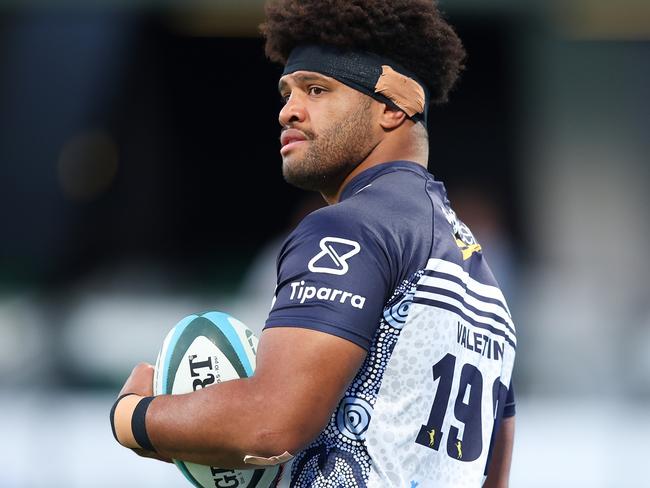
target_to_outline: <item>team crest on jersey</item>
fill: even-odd
[[[462,253],[463,260],[469,259],[473,253],[479,253],[482,249],[480,245],[467,225],[460,221],[454,211],[450,208],[442,204],[440,207],[448,222],[452,227],[455,241]]]
[[[319,243],[321,251],[312,258],[308,264],[308,269],[313,272],[318,273],[324,273],[338,275],[343,275],[347,273],[349,269],[347,261],[352,257],[360,252],[361,247],[358,242],[346,239],[335,237],[324,237]]]

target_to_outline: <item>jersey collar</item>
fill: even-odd
[[[388,173],[399,171],[411,171],[421,175],[427,175],[431,176],[425,168],[419,164],[411,161],[401,160],[384,163],[374,166],[357,175],[346,185],[341,194],[339,201],[340,202],[354,195],[370,184],[378,177]]]

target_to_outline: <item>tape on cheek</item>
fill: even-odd
[[[244,463],[253,465],[264,466],[271,466],[284,463],[295,457],[286,451],[284,453],[278,456],[274,456],[269,458],[247,455],[244,458]]]
[[[424,113],[425,107],[425,93],[423,87],[413,79],[397,72],[387,65],[382,65],[382,72],[375,86],[375,93],[379,93],[390,100],[410,117],[420,113]]]
[[[135,439],[132,427],[132,420],[133,414],[137,406],[144,397],[133,394],[125,397],[118,402],[115,409],[114,420],[115,434],[119,443],[126,447],[140,449],[142,448]]]

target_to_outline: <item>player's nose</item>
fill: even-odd
[[[289,98],[279,113],[279,117],[278,119],[281,126],[287,127],[293,123],[305,121],[307,114],[305,106],[300,97],[294,92]]]

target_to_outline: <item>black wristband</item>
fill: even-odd
[[[137,405],[133,413],[131,421],[131,425],[134,438],[138,444],[145,450],[156,452],[147,433],[145,420],[147,409],[155,397],[152,396],[148,397],[144,397]]]
[[[113,435],[116,441],[119,443],[116,433],[114,420],[115,412],[117,406],[121,400],[127,396],[136,394],[134,393],[127,393],[118,397],[116,401],[114,403],[110,411],[109,418],[110,418],[110,422]]]

